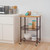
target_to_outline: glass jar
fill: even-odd
[[[32,29],[36,29],[36,20],[32,20]]]

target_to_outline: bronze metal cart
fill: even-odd
[[[22,31],[23,29],[25,34],[27,29],[28,31],[29,29],[26,24],[26,19],[27,17],[30,18],[28,17],[32,18],[36,18],[36,29],[31,29],[31,31],[36,31],[36,42],[35,40],[36,44],[36,47],[39,42],[40,44],[41,38],[41,16],[31,16],[27,15],[29,16],[21,15],[20,18],[20,43],[24,40],[26,39],[22,39]],[[22,26],[22,17],[24,17],[24,26]],[[38,19],[39,21],[39,27],[38,24]],[[39,39],[38,36],[38,32],[39,34]],[[38,31],[39,29],[39,33]]]

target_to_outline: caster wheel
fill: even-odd
[[[26,41],[24,40],[23,40],[24,42]]]
[[[39,42],[40,44],[40,41]]]
[[[19,44],[21,45],[23,43],[20,42]]]
[[[35,44],[36,47],[38,44]]]

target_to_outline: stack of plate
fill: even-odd
[[[32,37],[31,34],[27,33],[28,34],[24,34],[24,38],[27,40],[28,40]]]
[[[26,40],[30,40],[31,38],[32,41],[36,41],[36,35],[32,35],[31,33],[26,33],[25,35],[24,33],[24,37]]]

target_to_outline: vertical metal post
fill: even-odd
[[[36,19],[36,44],[38,44],[38,16]]]
[[[21,27],[22,21],[22,17],[20,17],[20,42],[22,41],[21,37],[22,39],[22,31]]]
[[[39,24],[40,28],[39,33],[39,43],[41,40],[41,15],[39,18]]]
[[[26,28],[25,30],[26,26],[26,17],[24,17],[24,33],[26,33]]]

